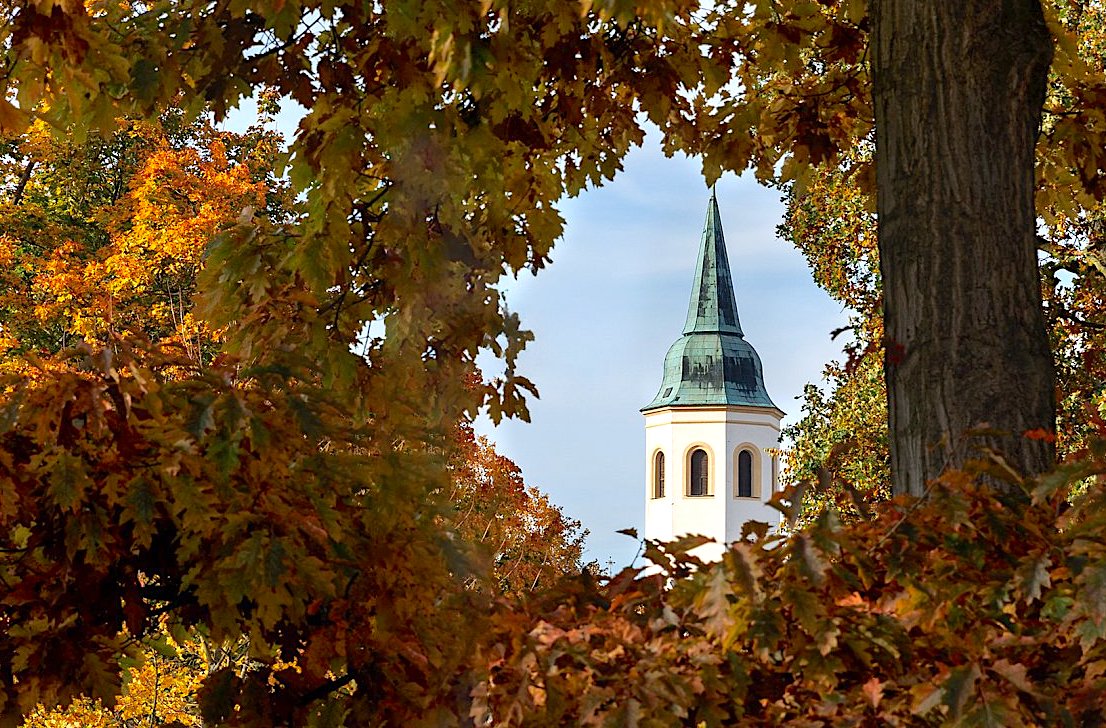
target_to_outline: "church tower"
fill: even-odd
[[[764,386],[760,359],[753,347],[743,339],[717,202],[712,190],[683,335],[670,348],[665,359],[663,381],[655,398],[643,410],[647,442],[645,538],[667,540],[688,534],[703,534],[722,544],[739,539],[744,522],[757,519],[777,526],[781,514],[765,504],[777,488],[779,426],[784,413],[772,402]],[[705,558],[720,558],[721,545],[704,547],[696,553]]]

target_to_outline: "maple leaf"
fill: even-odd
[[[712,568],[709,573],[703,588],[697,595],[695,601],[699,616],[701,617],[708,632],[718,638],[724,638],[733,623],[730,613],[731,605],[731,587],[722,568]]]
[[[872,708],[877,708],[883,697],[884,685],[877,677],[873,676],[866,682],[862,686],[862,692]]]
[[[1042,598],[1042,589],[1051,587],[1051,578],[1049,570],[1051,562],[1047,555],[1042,555],[1023,565],[1019,573],[1020,579],[1020,585],[1022,592],[1030,602]]]

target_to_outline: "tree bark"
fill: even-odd
[[[20,177],[19,181],[13,194],[12,202],[13,206],[17,206],[21,204],[25,189],[30,179],[37,162],[33,159],[28,161]]]
[[[885,302],[886,358],[893,492],[923,495],[928,480],[976,455],[979,444],[1001,450],[1013,466],[1030,475],[1051,466],[1055,451],[1048,441],[1024,437],[1026,430],[1054,430],[1054,371],[1041,305],[1035,238],[1034,156],[1053,45],[1038,0],[872,0],[872,67],[875,99],[878,232]]]

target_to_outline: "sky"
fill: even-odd
[[[589,532],[584,557],[613,572],[634,562],[640,544],[616,531],[632,527],[643,534],[645,487],[644,419],[639,410],[658,393],[667,348],[682,334],[709,195],[697,159],[663,156],[656,130],[624,159],[624,168],[613,181],[560,203],[566,230],[551,254],[552,263],[535,276],[526,272],[506,284],[508,306],[536,336],[519,359],[520,373],[536,383],[541,397],[528,403],[532,422],[508,420],[495,427],[484,417],[475,426],[521,468],[526,483],[541,489]],[[742,329],[762,360],[765,385],[774,402],[785,412],[784,427],[798,420],[803,386],[820,382],[825,362],[841,358],[843,340],[833,341],[829,332],[846,324],[847,312],[814,284],[803,256],[774,232],[785,214],[779,191],[760,186],[751,175],[726,175],[716,185]],[[275,123],[290,140],[304,110],[287,103]],[[256,119],[256,108],[248,101],[227,120],[227,127],[241,132]],[[497,371],[494,361],[480,361],[486,374]]]
[[[633,562],[639,543],[615,531],[629,527],[643,533],[645,486],[644,419],[639,410],[658,392],[666,350],[682,333],[709,195],[697,161],[683,157],[664,158],[656,133],[625,159],[625,168],[614,181],[561,203],[566,229],[551,255],[553,263],[535,277],[526,272],[508,285],[507,302],[536,337],[519,359],[521,373],[536,383],[541,398],[530,402],[531,423],[508,421],[495,428],[485,419],[476,428],[495,442],[498,451],[518,463],[528,484],[539,487],[590,531],[585,558],[615,571]],[[784,427],[799,418],[803,385],[820,382],[825,362],[841,358],[842,340],[831,341],[830,331],[846,324],[847,312],[814,284],[804,258],[774,232],[785,211],[778,191],[761,187],[751,175],[722,177],[716,188],[744,337],[762,358],[766,388],[775,403],[786,412]]]

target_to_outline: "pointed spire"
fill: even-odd
[[[761,362],[753,346],[744,339],[739,321],[716,196],[712,188],[697,265],[689,309],[683,336],[670,347],[665,359],[663,380],[657,396],[641,410],[647,412],[666,407],[736,406],[769,408],[783,416],[765,390]]]
[[[688,313],[683,333],[729,333],[742,336],[722,228],[714,187],[708,205],[706,220],[697,262]]]

